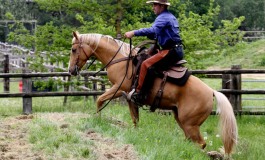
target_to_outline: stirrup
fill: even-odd
[[[138,101],[141,99],[135,99],[134,95],[135,96],[136,96],[135,93],[136,93],[134,88],[133,90],[128,93],[128,94],[124,91],[122,91],[122,95],[127,101],[131,101],[132,102],[138,106],[142,106],[144,105],[140,102]]]
[[[132,89],[128,94],[124,91],[122,91],[122,95],[127,101],[131,101],[131,98],[134,93],[135,93],[135,89]]]
[[[132,102],[138,106],[143,106],[142,99],[142,97],[139,97],[139,93],[133,92],[137,94],[132,94],[131,101]]]
[[[127,100],[131,100],[132,96],[135,92],[135,88],[133,89],[129,92],[127,96]]]

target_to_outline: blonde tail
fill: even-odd
[[[237,140],[238,134],[237,125],[235,117],[231,103],[229,101],[225,95],[220,92],[216,91],[214,91],[214,96],[216,97],[217,103],[217,114],[220,114],[221,135],[222,140],[224,145],[225,153],[229,155],[230,155],[233,150],[234,146],[237,144]]]

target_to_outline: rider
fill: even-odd
[[[137,104],[142,104],[145,99],[147,95],[146,96],[148,89],[144,86],[150,86],[150,83],[153,84],[153,76],[151,79],[150,76],[154,69],[167,69],[178,61],[183,59],[184,54],[183,52],[182,43],[179,32],[179,26],[178,22],[176,18],[173,14],[168,11],[168,7],[171,4],[166,0],[155,0],[151,1],[147,1],[146,4],[152,4],[154,12],[157,16],[153,24],[150,28],[143,28],[138,30],[134,30],[126,32],[124,36],[127,38],[131,38],[134,36],[147,36],[148,38],[155,39],[158,43],[161,49],[158,53],[145,60],[141,65],[137,88],[132,90],[127,96],[127,100],[131,100]]]

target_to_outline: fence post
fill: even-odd
[[[32,97],[29,97],[23,96],[23,114],[26,114],[27,115],[32,113]],[[31,93],[32,91],[32,82],[31,77],[27,78],[26,77],[22,77],[22,81],[23,85],[22,89],[23,93]],[[25,62],[22,63],[23,67],[23,73],[29,73],[29,72],[25,63]]]
[[[4,66],[3,64],[4,69],[4,73],[9,73],[9,56],[10,55],[6,54],[4,56]],[[8,93],[10,90],[10,78],[4,78],[4,92]]]
[[[67,76],[67,83],[64,84],[64,90],[65,92],[69,92],[70,84],[71,77],[69,76]],[[63,105],[64,107],[67,103],[67,98],[69,97],[65,96],[64,97]],[[66,81],[66,77],[63,77],[63,80]]]
[[[93,80],[93,90],[96,91],[98,90],[97,83],[97,81]],[[96,96],[92,96],[94,97],[94,101],[98,100],[97,99],[97,95],[94,95]]]
[[[222,74],[222,89],[231,89],[231,75],[229,74]],[[230,93],[225,93],[225,95],[229,100],[231,95]]]
[[[240,114],[240,111],[242,111],[241,98],[242,100],[241,96],[242,98],[241,94],[231,94],[230,97],[230,101],[233,107],[234,111],[236,114]],[[241,74],[232,74],[231,77],[231,89],[234,90],[241,90]],[[234,65],[230,68],[233,70],[239,70],[241,69],[241,65]]]
[[[84,78],[84,84],[87,89],[89,87],[88,82],[88,75],[85,75]],[[85,98],[85,102],[86,100],[87,102],[88,96],[85,96],[84,100]]]
[[[101,84],[101,91],[106,91],[106,87],[103,81]]]

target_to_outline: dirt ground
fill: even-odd
[[[32,116],[20,116],[18,117],[12,118],[8,118],[3,121],[0,122],[0,160],[23,159],[30,159],[41,160],[42,158],[42,154],[40,153],[33,153],[31,150],[31,145],[27,140],[26,135],[27,137],[27,124],[32,120]]]
[[[22,115],[15,117],[9,117],[0,122],[0,160],[45,160],[49,158],[41,152],[34,152],[32,149],[32,144],[29,143],[27,136],[28,125],[34,117],[33,115]],[[86,132],[83,137],[90,140],[94,142],[95,146],[92,146],[92,151],[96,156],[98,160],[135,160],[139,159],[135,151],[134,150],[132,145],[128,144],[122,146],[117,144],[114,139],[107,138],[98,133],[91,130]],[[67,126],[67,123],[64,122],[65,116],[61,113],[48,113],[50,114],[37,115],[39,116],[43,116],[47,119],[53,120],[53,121]],[[73,113],[72,117],[79,116],[79,115]]]
[[[257,79],[261,79],[265,80],[265,74],[242,74],[242,78],[246,78]]]

